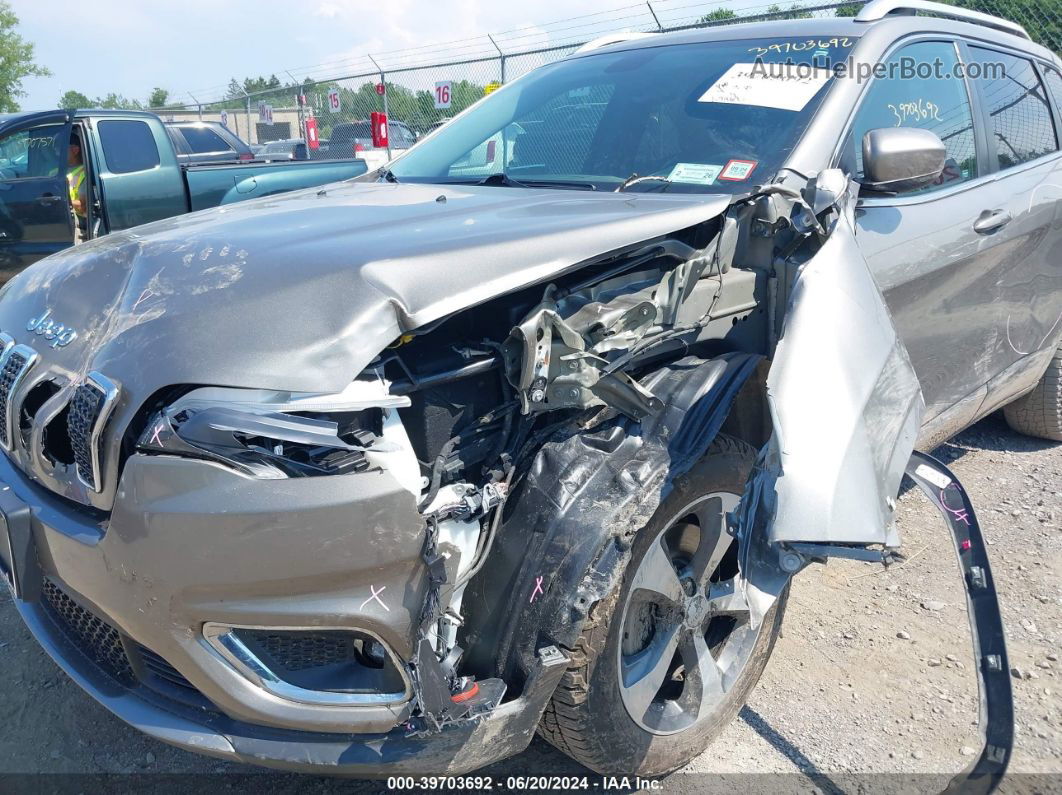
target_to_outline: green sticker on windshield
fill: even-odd
[[[687,163],[677,163],[668,177],[669,181],[676,182],[709,185],[713,184],[723,169],[722,165],[714,165]]]

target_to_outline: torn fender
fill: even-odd
[[[464,664],[478,676],[499,676],[509,683],[519,681],[534,665],[537,649],[544,644],[573,649],[591,607],[614,590],[629,558],[632,539],[668,495],[674,481],[704,456],[723,424],[738,394],[762,358],[735,352],[708,361],[690,356],[651,373],[641,384],[662,402],[663,410],[639,423],[621,415],[591,428],[564,430],[538,450],[525,478],[515,485],[511,503],[521,507],[504,518],[487,567],[470,582],[465,598],[467,626],[471,628]]]
[[[819,251],[798,270],[766,386],[773,431],[750,480],[738,514],[743,563],[754,622],[765,613],[793,571],[800,569],[800,558],[786,560],[786,542],[895,547],[900,543],[894,524],[895,497],[919,431],[924,405],[920,385],[881,293],[856,242],[853,219],[854,193],[842,197],[836,222]]]

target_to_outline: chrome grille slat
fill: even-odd
[[[14,402],[20,386],[26,375],[38,359],[38,355],[33,349],[23,345],[9,346],[4,339],[4,352],[0,361],[0,447],[8,451],[12,449],[14,420],[18,417]]]
[[[91,481],[93,468],[91,449],[91,431],[98,417],[104,401],[104,393],[92,384],[86,383],[77,387],[70,403],[67,425],[69,437],[79,475],[83,480]]]
[[[97,492],[102,491],[102,479],[99,444],[101,434],[118,394],[118,386],[97,372],[91,372],[83,383],[77,387],[70,402],[67,423],[68,435],[74,455],[77,474],[82,483]]]

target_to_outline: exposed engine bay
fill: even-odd
[[[730,429],[760,447],[771,431],[761,388],[765,370],[756,363],[773,355],[794,270],[816,253],[836,220],[848,183],[839,172],[830,172],[799,190],[778,183],[756,194],[736,199],[722,217],[588,260],[546,284],[537,284],[441,319],[394,340],[341,396],[344,411],[333,411],[328,399],[295,401],[276,395],[277,412],[262,413],[270,395],[255,395],[246,412],[220,389],[190,391],[148,422],[137,446],[139,451],[204,456],[257,477],[288,478],[385,468],[411,493],[425,522],[424,560],[429,580],[420,626],[419,697],[423,703],[426,667],[432,682],[445,682],[446,696],[463,693],[471,680],[461,671],[468,617],[462,607],[466,589],[492,563],[491,554],[505,511],[547,440],[595,430],[620,418],[636,424],[663,413],[664,403],[644,379],[664,364],[694,357],[703,362],[733,355],[742,357],[744,378],[761,379],[729,417]],[[443,716],[421,708],[421,718],[428,728],[472,714],[480,702],[471,698],[459,708],[450,703]]]

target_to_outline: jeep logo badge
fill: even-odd
[[[59,323],[50,318],[51,309],[46,309],[40,317],[31,319],[27,324],[26,329],[33,332],[51,342],[51,347],[58,348],[68,345],[78,336],[76,330]]]

